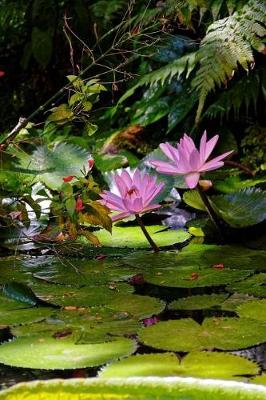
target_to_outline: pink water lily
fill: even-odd
[[[100,195],[102,198],[101,203],[114,211],[118,211],[119,213],[111,218],[113,221],[117,221],[132,215],[141,214],[158,208],[161,206],[153,202],[156,196],[161,192],[164,187],[164,183],[157,183],[156,177],[150,175],[137,169],[130,175],[125,169],[120,175],[116,174],[114,177],[114,187],[112,191],[105,191]]]
[[[149,161],[155,167],[158,172],[170,175],[183,175],[188,188],[192,189],[196,187],[200,178],[200,174],[207,171],[214,170],[224,165],[223,159],[233,152],[231,151],[227,152],[212,159],[207,161],[215,146],[220,136],[216,135],[209,140],[207,140],[206,130],[201,137],[199,151],[196,147],[192,138],[185,134],[176,147],[175,147],[168,143],[163,143],[159,145],[163,153],[171,160],[167,162],[156,160]]]

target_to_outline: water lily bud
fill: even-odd
[[[199,184],[203,191],[206,191],[213,186],[212,181],[208,180],[199,180]]]

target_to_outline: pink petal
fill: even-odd
[[[215,136],[208,141],[207,141],[205,150],[204,159],[203,161],[205,162],[208,158],[212,152],[219,138],[219,135],[215,135]]]
[[[179,157],[177,149],[167,142],[165,143],[161,143],[160,146],[161,149],[165,155],[173,161],[178,163]]]
[[[200,177],[200,174],[197,172],[193,172],[195,173],[191,173],[184,176],[187,186],[191,189],[192,189],[196,187]]]
[[[159,183],[158,185],[154,187],[152,191],[151,190],[147,193],[145,198],[144,201],[144,205],[146,206],[151,203],[154,198],[161,192],[165,185],[164,183]]]
[[[141,184],[142,178],[140,170],[136,169],[133,176],[132,180],[132,184],[136,186],[136,188],[140,190],[141,188]]]
[[[128,188],[130,188],[131,184],[132,186],[132,181],[131,177],[127,171],[125,170],[123,170],[121,174],[121,177],[125,183]]]
[[[153,160],[154,161],[150,161],[150,165],[151,164],[156,167],[156,169],[158,172],[170,175],[174,175],[178,173],[178,170],[176,166],[171,163],[161,161]]]
[[[115,182],[119,191],[120,195],[123,197],[125,196],[128,190],[128,187],[125,181],[122,177],[122,174],[121,176],[117,175],[114,177],[115,181]]]
[[[138,213],[142,212],[143,208],[143,203],[141,198],[136,198],[133,202],[132,206],[132,210],[137,213]]]
[[[131,215],[131,213],[127,212],[123,212],[118,214],[117,214],[111,217],[112,221],[114,222],[125,218]]]
[[[213,170],[218,168],[224,165],[224,164],[221,160],[223,159],[233,152],[234,151],[230,151],[225,153],[224,153],[221,155],[216,157],[208,162],[203,164],[199,171],[201,172],[206,171]]]
[[[195,171],[197,171],[200,167],[201,163],[200,162],[200,155],[197,149],[194,149],[191,153],[189,158],[190,170]]]
[[[107,205],[108,208],[120,211],[124,209],[123,203],[121,198],[118,196],[110,192],[106,191],[99,195],[101,196],[103,200],[100,200],[101,203],[105,205]],[[106,204],[108,203],[109,205]]]

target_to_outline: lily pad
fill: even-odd
[[[123,248],[123,247],[134,248],[149,248],[150,246],[142,231],[140,227],[136,226],[132,227],[122,227],[114,226],[112,231],[112,235],[108,232],[104,230],[98,231],[97,236],[103,246]],[[146,226],[147,230],[155,242],[159,247],[166,247],[185,242],[190,238],[190,234],[183,230],[166,230],[164,226],[159,225],[157,226]]]
[[[231,226],[236,228],[240,228],[257,224],[265,220],[266,216],[266,199],[265,192],[258,189],[251,188],[247,188],[234,193],[224,195],[212,196],[211,198],[211,202],[215,210],[223,219],[225,221]]]
[[[35,308],[28,308],[9,311],[1,311],[0,314],[0,322],[1,326],[9,326],[22,325],[32,323],[34,322],[43,320],[50,315],[55,311],[51,308],[42,307],[38,308],[34,307]]]
[[[224,301],[225,301],[228,296],[228,294],[212,294],[210,295],[198,295],[181,298],[170,303],[168,307],[169,309],[174,310],[198,310],[215,308],[219,308],[223,302]]]
[[[95,344],[76,344],[72,341],[67,339],[55,339],[50,337],[40,336],[34,337],[21,337],[9,342],[4,343],[0,347],[0,362],[7,365],[26,368],[45,369],[70,369],[91,367],[100,365],[132,354],[136,348],[135,342],[129,339],[120,339],[105,343]]]
[[[35,283],[32,287],[35,294],[41,299],[45,301],[56,305],[63,306],[90,307],[88,306],[104,305],[108,304],[110,300],[120,294],[128,294],[132,293],[134,289],[133,286],[123,283],[113,283],[108,285],[89,286],[81,288],[77,288],[72,286],[44,283]]]
[[[266,373],[262,374],[252,379],[251,378],[251,383],[262,385],[266,385]]]
[[[241,318],[209,318],[205,319],[202,325],[197,324],[194,320],[187,318],[185,319],[164,321],[148,327],[141,331],[139,337],[141,342],[154,348],[170,351],[181,351],[185,352],[190,351],[210,349],[233,350],[245,348],[259,344],[266,341],[266,323],[262,323],[258,321]]]
[[[263,300],[257,300],[251,301],[241,305],[237,308],[237,312],[240,317],[249,318],[265,322],[266,320],[266,299],[261,299]]]
[[[246,303],[255,299],[253,296],[250,296],[246,294],[240,293],[234,293],[224,301],[221,305],[221,309],[227,311],[231,311],[236,312],[238,306],[242,304]]]
[[[99,374],[100,378],[123,378],[128,377],[161,376],[188,376],[206,378],[213,378],[228,379],[243,380],[245,375],[255,375],[259,373],[259,368],[257,364],[244,358],[225,353],[211,352],[191,352],[180,361],[174,353],[154,354],[146,354],[131,356],[127,358],[111,364],[104,368]]]
[[[261,273],[250,277],[246,279],[241,282],[234,283],[226,287],[227,291],[234,292],[243,293],[259,297],[266,297],[266,273]]]
[[[236,382],[228,382],[219,380],[209,380],[194,378],[175,378],[136,378],[132,380],[118,379],[81,379],[38,381],[27,383],[22,383],[6,390],[0,392],[0,400],[24,400],[27,396],[32,400],[72,400],[76,399],[83,400],[93,400],[100,398],[106,400],[121,399],[136,400],[148,400],[152,399],[161,400],[185,399],[194,400],[256,400],[266,400],[266,389],[261,386]]]

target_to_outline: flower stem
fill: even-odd
[[[220,220],[213,209],[209,200],[205,193],[202,189],[200,185],[198,183],[197,188],[198,192],[201,198],[201,199],[205,206],[210,218],[215,225],[222,234],[223,236],[223,228],[222,224]]]
[[[143,223],[143,222],[138,214],[135,214],[135,215],[137,222],[141,228],[145,236],[152,248],[154,252],[159,252],[160,250],[153,240],[150,236],[146,228]]]

